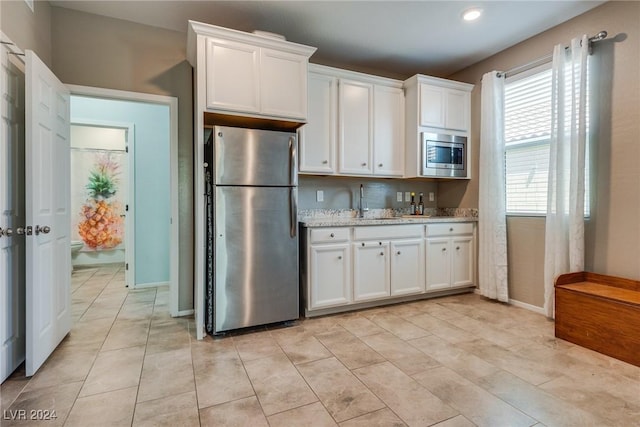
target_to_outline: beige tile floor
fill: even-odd
[[[3,426],[29,423],[7,420],[19,410],[56,410],[57,419],[33,425],[94,426],[345,426],[598,426],[640,426],[640,369],[616,360],[554,338],[553,323],[532,312],[486,300],[472,293],[301,321],[290,327],[267,328],[217,339],[194,340],[193,319],[168,316],[168,288],[128,291],[124,286],[124,272],[117,266],[75,271],[73,275],[73,306],[74,326],[70,334],[35,376],[27,380],[19,370],[1,386]]]

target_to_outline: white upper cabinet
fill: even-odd
[[[337,97],[337,78],[330,76],[310,72],[308,76],[308,123],[299,129],[300,141],[299,147],[300,153],[299,171],[309,173],[332,174],[336,173]]]
[[[315,48],[289,42],[279,38],[243,32],[211,25],[190,21],[189,26],[187,49],[187,57],[196,70],[196,90],[205,90],[204,110],[217,113],[249,116],[247,117],[282,119],[297,121],[305,121],[307,117],[307,74],[308,58],[315,52]]]
[[[373,174],[373,85],[356,81],[341,79],[339,85],[339,137],[338,141],[339,151],[339,173],[344,174],[368,175]]]
[[[205,41],[207,47],[206,60],[207,66],[206,93],[207,109],[257,113],[260,113],[260,94],[259,90],[260,74],[260,49],[250,45],[209,38]]]
[[[401,88],[376,85],[374,92],[374,174],[382,176],[392,176],[403,177],[404,171],[404,94]]]
[[[466,91],[436,86],[430,84],[420,83],[420,98],[419,102],[420,126],[453,130],[465,132],[469,130],[469,121],[470,93]]]
[[[300,129],[300,173],[366,176],[402,177],[404,172],[404,95],[401,82],[376,76],[312,64],[308,77],[308,120],[306,125]]]
[[[262,113],[273,116],[307,119],[307,71],[308,60],[307,56],[263,48],[260,53],[261,77],[260,81],[261,109]]]

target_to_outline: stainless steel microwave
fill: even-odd
[[[467,137],[455,135],[433,133],[429,132],[422,132],[421,136],[422,144],[421,171],[422,176],[467,178]]]

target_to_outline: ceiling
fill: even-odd
[[[585,0],[555,1],[463,1],[248,1],[158,1],[50,0],[52,5],[135,22],[186,33],[188,19],[245,31],[261,30],[282,34],[290,41],[317,47],[312,62],[403,79],[417,73],[446,77],[451,74],[589,10],[605,2]],[[478,21],[468,23],[461,19],[462,12],[471,7],[480,7],[484,12]]]

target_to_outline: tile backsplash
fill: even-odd
[[[414,179],[396,179],[324,176],[299,175],[299,209],[357,209],[358,205],[360,185],[364,185],[364,192],[366,204],[369,209],[382,209],[387,208],[396,209],[409,208],[409,202],[404,200],[404,192],[416,192],[416,204],[418,200],[418,194],[423,191],[425,208],[437,208],[437,182]],[[323,192],[324,201],[320,202],[316,200],[318,190]],[[403,202],[397,202],[397,192],[401,192],[403,196]],[[433,193],[435,201],[429,201],[429,193]]]

